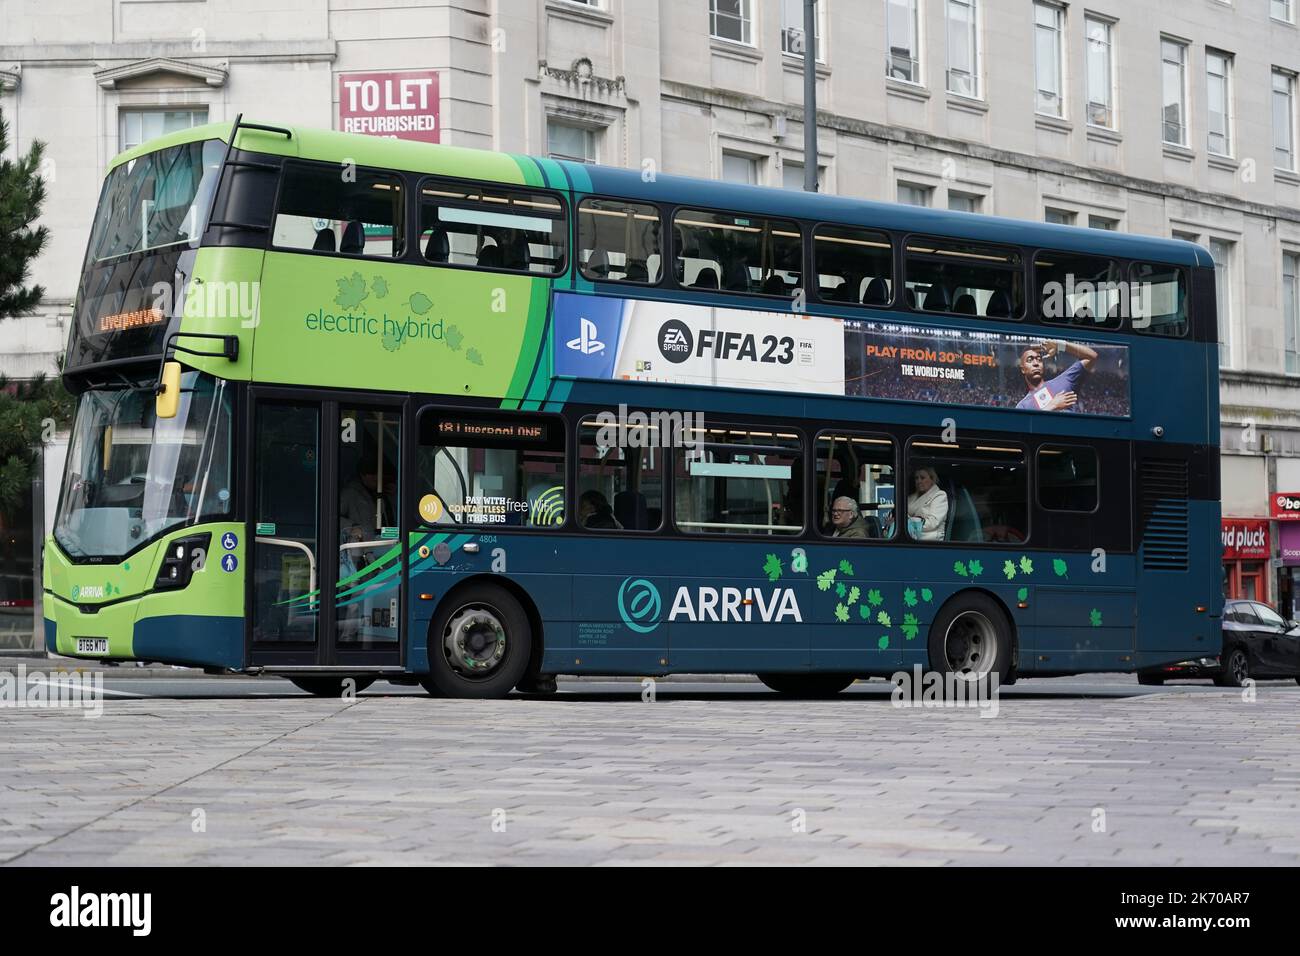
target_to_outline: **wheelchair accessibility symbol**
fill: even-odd
[[[221,539],[222,546],[227,551],[232,551],[238,546],[238,537],[232,532],[226,532]]]
[[[238,566],[238,561],[235,555],[228,553],[221,558],[221,567],[226,573],[234,572]]]

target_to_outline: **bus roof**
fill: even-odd
[[[628,199],[818,221],[926,235],[1207,267],[1214,265],[1209,252],[1199,245],[1180,240],[921,207],[833,195],[731,183],[667,174],[646,178],[641,171],[563,161],[544,160],[563,170],[574,191]],[[519,185],[521,164],[539,165],[537,158],[486,150],[445,146],[289,125],[292,138],[258,130],[240,129],[239,146],[244,149],[332,162],[348,159],[360,165],[455,176]],[[160,148],[212,138],[228,141],[232,124],[210,123],[151,140],[116,156],[109,168]]]

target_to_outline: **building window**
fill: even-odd
[[[1034,4],[1035,24],[1036,112],[1059,117],[1064,115],[1063,102],[1064,72],[1062,39],[1064,24],[1064,10],[1054,4],[1039,2]]]
[[[713,38],[749,45],[753,45],[752,36],[753,23],[752,14],[752,0],[710,0],[710,33]]]
[[[1207,49],[1206,57],[1207,69],[1208,134],[1208,151],[1217,155],[1230,156],[1232,152],[1232,101],[1231,74],[1233,57],[1229,54]]]
[[[1087,122],[1091,125],[1109,129],[1115,129],[1114,103],[1115,99],[1115,82],[1113,62],[1113,23],[1089,17],[1086,19],[1087,91]]]
[[[1274,69],[1272,75],[1273,100],[1274,154],[1274,166],[1279,169],[1296,172],[1296,74]]]
[[[1233,243],[1215,238],[1210,238],[1208,244],[1215,265],[1217,321],[1219,340],[1219,362],[1221,367],[1230,368],[1233,363],[1232,336],[1233,308],[1234,297],[1233,293],[1232,268]]]
[[[1118,227],[1118,220],[1101,216],[1089,215],[1088,220],[1088,227],[1107,231],[1117,231]]]
[[[1163,111],[1162,118],[1162,138],[1165,143],[1182,146],[1187,146],[1186,105],[1186,67],[1187,45],[1179,41],[1161,38],[1162,62]]]
[[[904,204],[916,206],[930,206],[933,192],[933,188],[900,182],[897,187],[897,202]]]
[[[979,213],[982,199],[981,195],[948,190],[948,210],[970,213]]]
[[[757,185],[759,181],[759,158],[751,156],[723,151],[722,157],[722,181],[751,185]]]
[[[804,35],[804,0],[782,0],[782,50],[785,54],[802,57],[806,46]],[[826,62],[826,55],[823,43],[825,35],[824,24],[825,0],[817,5],[815,14],[816,48],[816,58],[818,62]]]
[[[1294,13],[1293,8],[1294,0],[1270,0],[1270,15],[1273,19],[1289,23],[1293,22]]]
[[[119,151],[125,151],[157,137],[208,123],[208,111],[206,107],[192,109],[174,110],[151,109],[119,111],[120,134],[119,139]]]
[[[946,8],[947,18],[948,53],[947,91],[972,98],[980,98],[980,53],[978,7],[978,0],[947,0]]]
[[[1300,374],[1300,252],[1285,252],[1283,256],[1282,297],[1286,344],[1285,371],[1289,374]]]
[[[888,52],[886,66],[887,76],[900,81],[920,84],[922,80],[921,70],[920,19],[919,0],[887,0],[887,32]]]
[[[692,447],[677,454],[674,487],[674,516],[680,531],[690,534],[792,535],[803,531],[804,497],[802,478],[802,445],[799,435],[765,428],[752,431],[742,428],[694,428]]]
[[[1071,226],[1075,225],[1077,217],[1076,213],[1072,211],[1048,207],[1045,211],[1044,221],[1048,223]]]
[[[598,132],[590,128],[548,119],[547,124],[548,154],[550,158],[592,164],[598,161],[597,139]]]

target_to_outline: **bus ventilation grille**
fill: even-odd
[[[1189,482],[1187,461],[1142,460],[1139,469],[1139,502],[1141,522],[1142,567],[1147,570],[1188,571],[1189,523]]]

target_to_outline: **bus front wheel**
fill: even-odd
[[[1013,655],[1012,628],[1005,612],[993,598],[981,593],[965,593],[957,596],[944,605],[930,627],[928,642],[930,670],[943,674],[952,673],[969,682],[990,682],[995,674],[999,683],[1005,683],[1010,672]]]
[[[838,694],[852,684],[856,678],[852,675],[831,673],[809,674],[785,674],[759,673],[758,679],[772,690],[783,695],[814,698],[823,697],[830,697]]]
[[[521,681],[527,670],[531,653],[531,631],[526,613],[516,599],[505,590],[491,584],[473,584],[449,596],[430,627],[428,649],[430,672],[420,682],[435,697],[482,699],[504,698]]]
[[[300,689],[314,696],[336,698],[341,698],[349,691],[358,694],[375,682],[375,677],[342,677],[320,676],[318,677],[289,677],[290,682]]]

